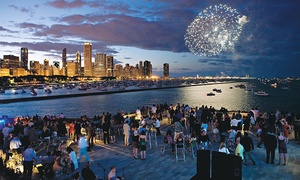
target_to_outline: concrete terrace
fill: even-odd
[[[91,168],[97,176],[97,179],[104,179],[104,167],[107,171],[105,173],[105,178],[107,178],[107,174],[110,166],[114,165],[117,169],[117,176],[123,177],[126,180],[138,180],[142,179],[147,180],[158,180],[162,179],[177,180],[187,180],[192,178],[196,173],[196,164],[197,160],[193,157],[191,153],[187,153],[185,161],[176,161],[175,156],[168,146],[164,153],[161,152],[161,147],[164,145],[163,138],[167,130],[170,129],[173,131],[173,127],[166,122],[168,120],[164,119],[161,127],[162,135],[158,137],[158,146],[152,145],[151,150],[148,143],[147,152],[147,156],[146,160],[134,159],[132,152],[132,146],[124,146],[123,141],[123,136],[117,136],[117,142],[112,144],[106,145],[98,139],[96,144],[92,149],[94,150],[89,153],[91,160]],[[248,166],[242,165],[242,180],[274,179],[279,180],[296,180],[300,179],[300,155],[299,151],[300,145],[291,137],[288,145],[287,164],[286,166],[278,165],[278,150],[276,149],[275,164],[265,164],[265,150],[262,144],[262,148],[255,148],[253,154],[254,160],[257,162],[255,166],[248,162]],[[210,149],[213,151],[218,151],[219,143],[212,142]],[[77,171],[81,171],[85,164],[85,159],[82,159]],[[253,138],[255,146],[257,145],[257,139],[254,133],[250,133],[250,137]],[[73,179],[69,176],[65,175],[54,179]],[[34,174],[34,179],[38,179],[36,168]],[[77,151],[76,144],[70,145]],[[212,141],[212,132],[209,130],[209,135]]]

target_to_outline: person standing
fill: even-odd
[[[285,137],[284,137],[282,133],[279,133],[277,138],[278,140],[278,144],[279,156],[279,160],[278,165],[282,164],[281,163],[282,155],[283,157],[283,161],[284,159],[283,165],[286,165],[286,161],[287,145],[287,141]]]
[[[138,148],[139,138],[139,134],[137,129],[138,128],[134,126],[132,127],[133,133],[132,138],[133,154],[134,158],[137,159],[138,159],[137,152],[138,154]]]
[[[87,131],[87,138],[89,149],[93,148],[91,147],[94,146],[93,137],[93,135],[95,131],[94,132],[94,128],[93,124],[89,123],[87,129],[86,127]]]
[[[76,139],[76,142],[79,140],[81,132],[81,125],[79,121],[76,121],[74,126],[75,134],[76,137],[74,137],[74,142]]]
[[[85,137],[81,134],[79,134],[78,146],[79,152],[78,162],[80,162],[82,156],[85,156],[87,162],[90,162],[90,158],[87,151],[88,145],[88,143]]]
[[[140,151],[141,156],[141,160],[145,160],[146,158],[146,145],[147,141],[146,132],[143,130],[141,133],[141,135],[139,135],[139,139],[141,152]]]
[[[271,164],[274,164],[275,152],[276,147],[277,149],[277,139],[275,135],[276,134],[273,134],[271,129],[270,128],[265,136],[264,144],[266,149],[266,163],[269,163],[270,161],[270,153],[271,155]]]
[[[66,150],[68,154],[70,159],[71,171],[74,172],[77,168],[78,170],[78,162],[76,157],[76,153],[71,147],[67,147],[67,148]]]
[[[110,143],[109,140],[109,135],[110,125],[108,121],[106,121],[104,122],[102,127],[103,131],[104,144],[109,144]]]
[[[241,157],[242,162],[244,159],[244,148],[242,144],[240,143],[240,139],[237,139],[236,142],[236,146],[237,144],[235,151],[235,155]]]
[[[251,152],[252,154],[252,150],[254,150],[254,146],[253,141],[251,137],[249,137],[248,132],[244,132],[244,136],[241,139],[241,143],[243,146],[245,151],[244,152],[244,156],[245,162],[244,162],[246,166],[248,165],[247,158],[248,156],[249,158],[252,162],[253,166],[256,164],[252,157]]]
[[[38,161],[39,159],[36,155],[34,148],[35,148],[35,145],[29,145],[29,146],[23,153],[23,157],[24,159],[23,164],[24,172],[23,174],[29,179],[31,179],[32,175],[33,165],[33,160]]]
[[[155,123],[156,131],[156,135],[161,135],[160,128],[160,121],[157,117]]]
[[[125,122],[123,126],[124,141],[124,144],[128,146],[129,145],[130,145],[129,141],[130,133],[130,127],[128,123],[129,122]]]

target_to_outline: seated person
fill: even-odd
[[[87,162],[85,167],[83,168],[81,172],[81,176],[82,176],[84,180],[96,180],[96,176],[92,170],[90,168],[90,164],[91,163]]]
[[[184,146],[184,139],[183,134],[178,134],[180,135],[176,138],[176,142],[175,142],[177,146],[177,148],[183,148]]]
[[[208,149],[208,144],[212,144],[210,142],[209,136],[207,134],[206,130],[202,129],[204,130],[201,130],[201,133],[199,137],[199,140],[198,140],[201,147],[201,149]]]
[[[44,140],[48,140],[50,142],[51,133],[49,129],[48,129],[46,125],[45,127],[44,125],[43,130],[41,135]]]
[[[57,156],[53,165],[53,171],[55,172],[60,171],[64,168],[60,165],[61,157],[61,156]]]

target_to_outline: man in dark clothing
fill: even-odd
[[[273,135],[271,128],[270,128],[264,138],[264,143],[266,150],[266,163],[269,163],[270,157],[270,153],[271,155],[271,164],[274,164],[275,150],[277,147],[277,139],[275,135],[274,133]]]
[[[109,121],[105,121],[103,125],[103,132],[104,144],[109,144],[109,133],[110,125]]]
[[[88,124],[87,131],[87,141],[88,139],[89,148],[93,148],[91,147],[94,146],[93,140],[93,136],[94,132],[95,132],[94,127],[92,124]]]
[[[248,165],[247,158],[249,157],[253,164],[254,165],[255,165],[255,161],[253,159],[251,155],[251,151],[254,150],[254,146],[253,141],[251,137],[249,137],[248,132],[244,132],[244,136],[241,138],[241,142],[239,142],[243,145],[245,152],[244,150],[244,155],[245,165]]]
[[[96,179],[96,175],[94,173],[90,168],[90,164],[91,163],[87,162],[85,167],[83,168],[81,172],[81,176],[82,176],[84,180],[94,180]]]
[[[76,121],[74,128],[75,132],[76,139],[75,137],[76,141],[80,140],[79,139],[79,134],[81,134],[81,126],[79,121]]]

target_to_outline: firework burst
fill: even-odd
[[[229,7],[225,5],[220,4],[220,5],[211,6],[202,11],[198,15],[194,20],[188,27],[186,33],[184,37],[185,43],[193,54],[197,55],[206,56],[213,56],[217,55],[222,52],[234,52],[234,46],[237,41],[240,34],[242,30],[242,26],[247,22],[247,18],[245,16],[241,16],[236,10]]]

